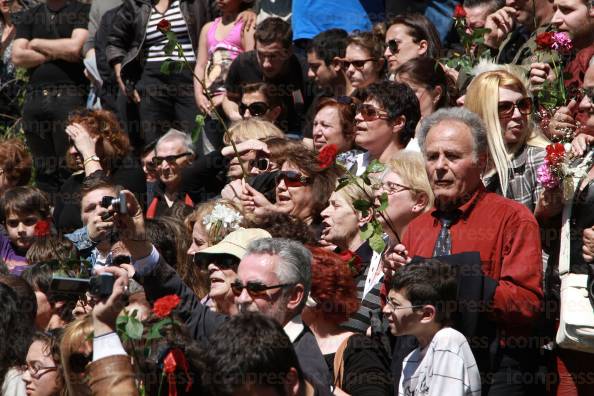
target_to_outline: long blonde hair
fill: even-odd
[[[523,95],[527,95],[526,85],[516,75],[504,70],[495,70],[482,73],[475,77],[467,89],[465,107],[479,115],[485,124],[487,130],[490,158],[499,177],[501,187],[504,197],[507,193],[509,178],[509,170],[511,166],[511,160],[517,149],[528,143],[535,146],[543,146],[547,141],[540,136],[539,132],[532,127],[533,123],[529,119],[519,143],[509,147],[504,140],[504,132],[501,125],[498,112],[499,88],[504,87],[519,92]]]

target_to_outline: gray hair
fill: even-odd
[[[311,272],[312,254],[304,245],[299,242],[293,240],[281,238],[265,238],[253,241],[248,245],[246,256],[250,254],[262,254],[275,255],[280,257],[279,263],[276,270],[276,274],[281,283],[303,284],[304,289],[304,296],[297,309],[300,313],[305,305],[311,289]]]
[[[467,109],[462,107],[455,107],[451,108],[443,108],[428,116],[422,119],[418,132],[417,131],[418,142],[422,152],[426,157],[426,150],[425,143],[427,135],[432,128],[445,121],[453,121],[462,123],[469,127],[473,140],[473,152],[476,160],[479,155],[487,153],[488,149],[488,144],[486,128],[479,116]]]
[[[195,151],[193,145],[192,139],[190,135],[176,129],[171,128],[164,135],[159,138],[155,146],[155,154],[160,144],[167,142],[176,140],[181,141],[184,146],[188,152],[195,154]]]

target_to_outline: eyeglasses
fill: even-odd
[[[23,365],[21,369],[22,369],[23,372],[28,371],[32,378],[37,379],[39,379],[48,372],[51,371],[57,370],[59,368],[56,366],[41,366],[37,364],[31,365],[27,363],[27,364]]]
[[[395,305],[397,304],[393,301],[388,299],[386,302],[387,306],[389,306],[392,311],[396,311],[397,310],[410,308],[412,309],[416,308],[420,308],[424,306],[425,305],[415,305],[405,306]]]
[[[287,283],[269,286],[265,285],[261,283],[249,281],[244,286],[238,279],[231,284],[231,288],[234,295],[237,296],[241,295],[242,291],[246,289],[249,295],[253,298],[262,297],[266,295],[266,291],[273,289],[290,287],[296,285],[293,283]]]
[[[369,59],[358,60],[354,60],[350,61],[346,60],[341,60],[341,68],[346,71],[350,66],[351,64],[356,70],[361,71],[367,62],[377,60],[374,58],[367,58]]]
[[[514,109],[517,108],[522,115],[529,115],[532,111],[532,99],[528,97],[518,99],[515,103],[510,101],[500,101],[498,104],[498,111],[499,115],[505,117],[513,115]]]
[[[267,104],[263,102],[255,102],[248,105],[241,103],[239,105],[239,112],[242,117],[244,117],[246,110],[250,111],[251,116],[258,117],[265,115],[269,108]]]
[[[153,157],[152,161],[154,166],[157,167],[161,165],[163,161],[165,161],[170,165],[174,164],[175,163],[177,159],[187,156],[191,156],[193,154],[190,152],[186,152],[179,154],[175,155],[171,155],[162,157],[158,156]]]
[[[358,104],[357,107],[356,112],[361,115],[364,121],[374,121],[378,119],[388,119],[389,117],[387,112],[379,109],[370,104]]]
[[[195,253],[194,256],[194,264],[201,268],[207,268],[210,263],[215,265],[221,269],[225,269],[236,268],[239,264],[240,260],[236,257],[231,255],[225,254],[213,254]]]
[[[260,157],[253,160],[250,160],[248,164],[249,164],[250,169],[255,167],[259,170],[264,172],[268,170],[270,166],[270,162],[268,158],[264,157]]]
[[[371,186],[375,190],[381,190],[385,191],[388,195],[392,195],[396,193],[408,190],[412,190],[412,188],[407,186],[402,185],[398,183],[388,181],[384,182],[379,181]]]
[[[397,41],[393,39],[391,40],[390,40],[386,43],[388,48],[392,54],[394,54],[398,53],[399,49],[399,45]]]
[[[277,185],[280,184],[280,180],[284,180],[286,187],[302,187],[310,183],[310,178],[301,174],[301,173],[294,171],[281,171],[276,175],[275,180]]]

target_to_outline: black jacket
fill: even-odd
[[[227,320],[228,316],[213,311],[201,303],[199,299],[189,287],[185,285],[175,270],[166,263],[161,256],[158,264],[152,271],[142,274],[138,271],[134,277],[144,288],[147,299],[151,304],[155,300],[166,295],[175,294],[180,297],[181,301],[176,312],[187,327],[191,336],[198,341],[206,345],[209,337],[215,332],[219,326]],[[301,367],[306,378],[316,381],[329,390],[331,382],[325,361],[314,336],[306,326],[293,343]]]
[[[116,14],[108,38],[108,44],[106,50],[107,60],[111,66],[118,63],[122,63],[122,80],[133,85],[140,77],[144,61],[143,45],[145,40],[147,26],[153,2],[149,0],[125,0]],[[212,19],[211,7],[208,0],[180,0],[180,8],[187,25],[190,39],[195,53],[198,53],[199,34],[203,26]]]

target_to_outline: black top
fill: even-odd
[[[62,186],[56,198],[54,213],[54,221],[57,229],[63,232],[71,232],[82,227],[81,212],[81,195],[80,190],[85,177],[83,172],[71,175]],[[138,201],[141,205],[145,202],[146,186],[145,176],[139,164],[131,157],[127,157],[118,164],[118,166],[113,169],[111,179],[114,185],[119,185],[134,193]]]
[[[342,383],[342,390],[351,395],[372,396],[393,395],[393,381],[390,372],[390,362],[388,357],[381,345],[372,338],[359,334],[355,334],[350,337],[348,341],[343,355],[344,363],[344,373]],[[325,360],[332,377],[334,384],[334,363],[335,353],[324,355]]]
[[[106,12],[102,17],[95,36],[95,49],[97,69],[104,83],[116,84],[117,83],[113,69],[108,62],[106,54],[106,49],[108,42],[108,35],[115,16],[121,6],[119,6]]]
[[[274,86],[282,96],[286,115],[286,128],[283,124],[284,119],[277,123],[286,131],[300,133],[302,121],[301,119],[305,111],[304,103],[308,103],[305,94],[303,76],[301,66],[297,57],[293,54],[288,60],[285,70],[278,76],[272,79],[267,79],[263,74],[257,59],[256,51],[249,51],[241,54],[234,60],[230,67],[225,84],[226,89],[230,99],[239,101],[242,91],[242,86],[251,83],[265,82]]]
[[[60,10],[50,10],[45,4],[41,4],[24,12],[17,25],[16,39],[23,38],[30,41],[35,38],[48,39],[64,39],[71,38],[74,29],[87,29],[89,18],[90,5],[74,1],[66,3]],[[46,62],[36,67],[29,69],[29,84],[32,88],[47,85],[77,85],[85,87],[89,84],[83,73],[84,69],[82,60],[74,63],[59,59]]]
[[[187,167],[182,170],[182,184],[180,190],[180,195],[188,194],[194,204],[206,201],[220,195],[220,192],[224,186],[226,177],[225,172],[229,161],[218,151],[216,150],[206,155],[200,155]]]

